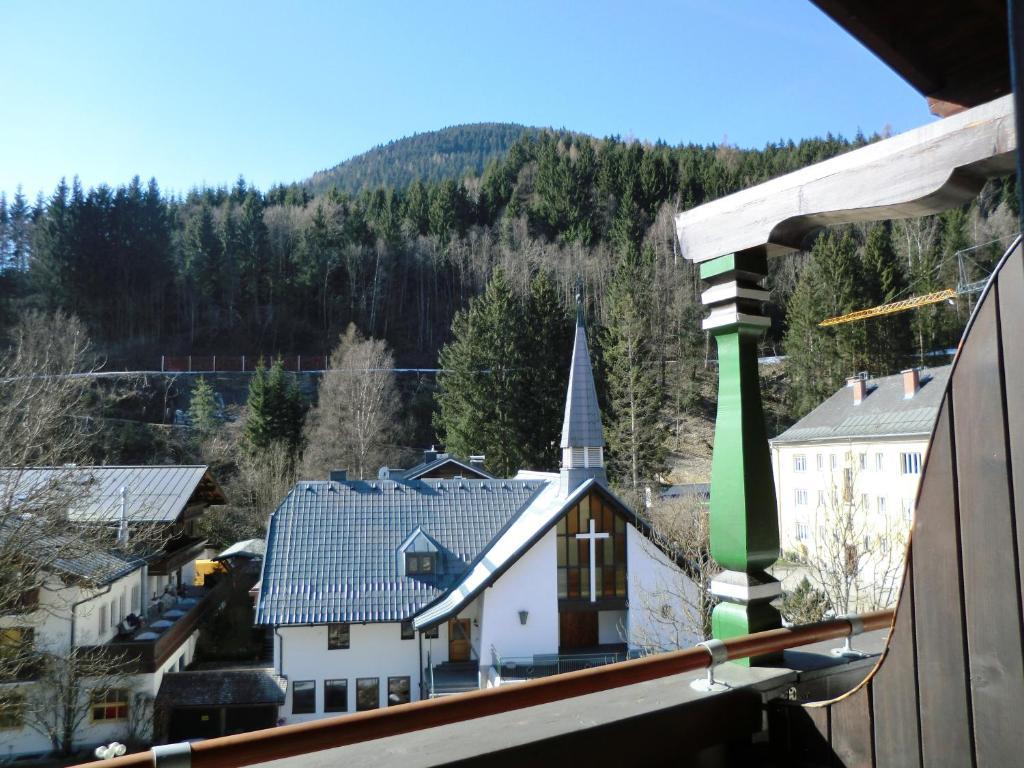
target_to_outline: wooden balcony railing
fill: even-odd
[[[486,689],[337,717],[160,748],[184,753],[192,768],[235,768],[398,735],[535,706],[710,667],[713,663],[710,651],[700,646],[495,688]],[[753,656],[780,653],[785,649],[847,636],[856,631],[852,621],[842,618],[804,626],[778,629],[724,640],[728,660],[739,660]],[[160,764],[151,750],[88,764],[96,768],[138,768]],[[864,632],[891,627],[894,610],[883,610],[860,616]]]

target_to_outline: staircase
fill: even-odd
[[[445,662],[434,667],[431,685],[431,672],[428,668],[425,672],[429,696],[433,698],[479,689],[479,664],[475,661],[469,662]]]

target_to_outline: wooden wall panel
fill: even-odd
[[[1020,756],[1009,752],[1012,732],[1019,731],[1024,710],[1024,654],[1021,647],[1021,614],[1018,594],[1016,537],[1011,506],[1006,445],[1006,427],[999,348],[997,306],[998,292],[994,290],[977,310],[968,343],[964,346],[952,376],[951,386],[956,442],[956,457],[962,552],[962,568],[975,748],[978,765],[1012,765]]]
[[[847,768],[870,768],[874,763],[870,683],[849,696],[831,709],[831,744],[839,763]]]
[[[1024,258],[1016,258],[1004,266],[998,277],[999,297],[999,313],[1008,434],[1009,460],[1018,555],[1018,583],[1024,585],[1024,520],[1024,341],[1019,330],[1024,324],[1020,322],[1020,316],[1024,309]]]
[[[927,457],[910,546],[917,555],[910,563],[915,588],[913,592],[917,670],[920,707],[920,735],[924,765],[946,757],[952,765],[970,765],[972,757],[969,698],[964,636],[964,619],[960,587],[958,518],[953,438],[948,396],[941,409]],[[903,642],[902,638],[894,637],[894,645]]]
[[[907,571],[893,629],[889,637],[886,655],[872,682],[872,715],[874,734],[875,763],[882,768],[917,768],[921,767],[918,716],[918,691],[916,669],[916,656],[913,632],[913,593],[912,560],[908,557]]]

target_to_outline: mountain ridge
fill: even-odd
[[[316,173],[298,184],[317,196],[334,188],[354,195],[363,190],[383,187],[404,188],[417,179],[427,183],[450,178],[460,178],[468,174],[480,175],[488,163],[504,156],[515,141],[527,133],[538,133],[545,129],[515,123],[486,122],[454,125],[392,140]]]

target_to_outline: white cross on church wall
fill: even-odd
[[[596,578],[596,572],[595,568],[596,560],[596,540],[609,538],[610,533],[604,532],[598,533],[595,529],[595,521],[592,517],[589,521],[589,533],[576,533],[575,538],[589,540],[590,590],[590,601],[595,603],[597,599]]]

